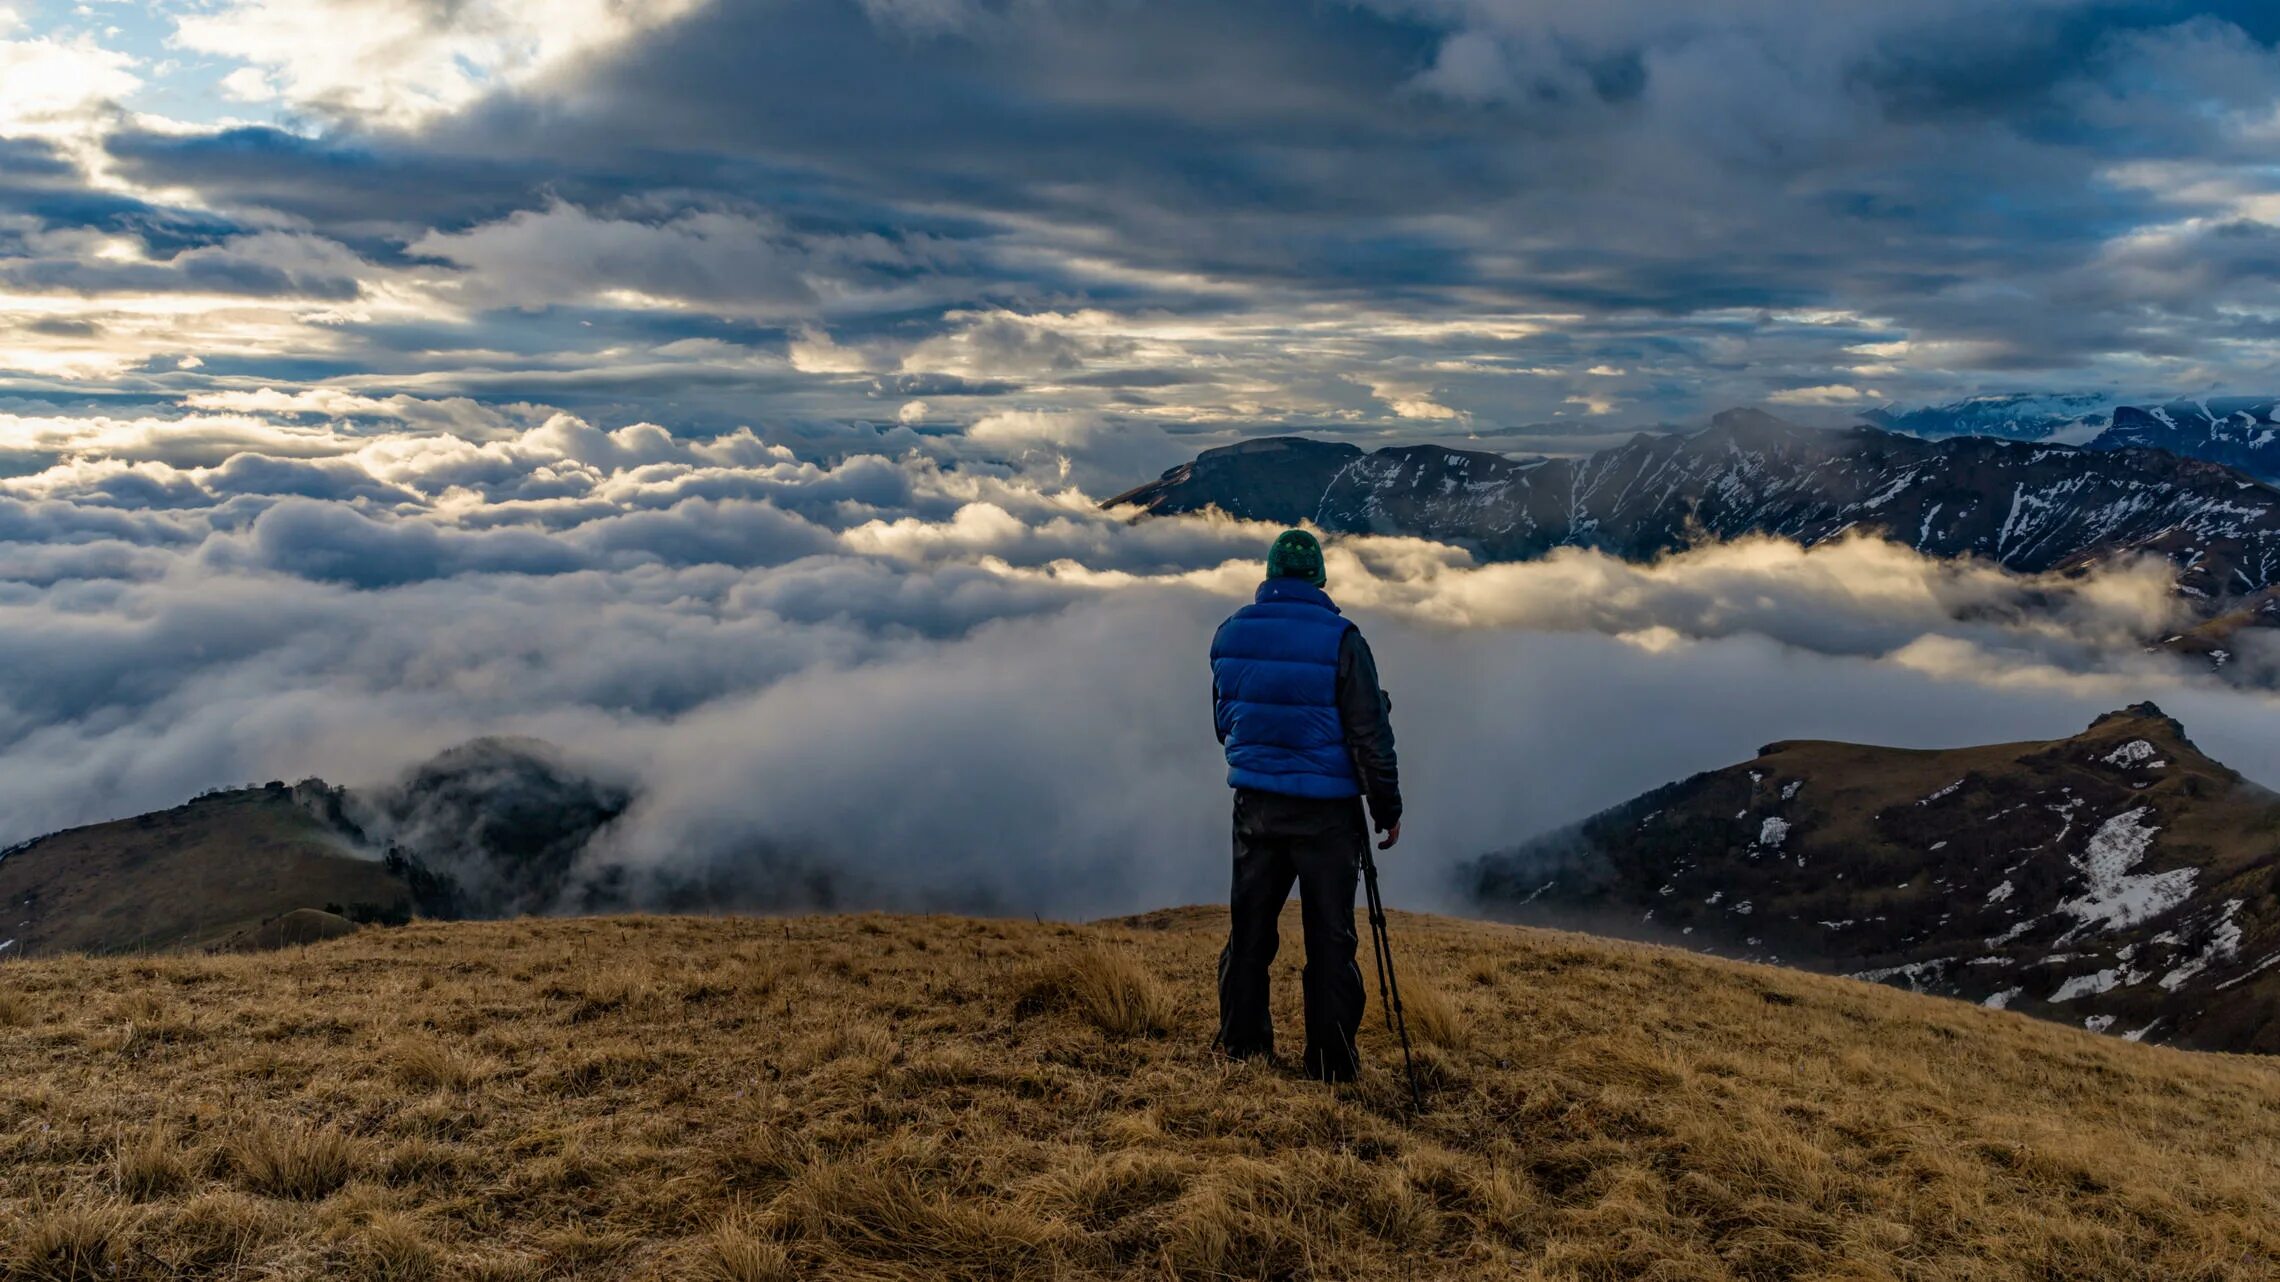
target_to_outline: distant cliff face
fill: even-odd
[[[1744,958],[1822,969],[2017,1010],[2117,1035],[2207,1049],[2280,1053],[2280,800],[2200,752],[2159,708],[2141,705],[2105,716],[2070,740],[1927,751],[1820,742],[1775,743],[1754,760],[1660,788],[1565,831],[1481,860],[1470,869],[1465,888],[1492,909],[1557,921],[1570,916],[1612,933],[1638,934]]]
[[[1524,459],[1429,445],[1363,453],[1349,446],[1281,438],[1217,450],[1108,502],[1159,515],[1217,509],[1266,522],[1312,521],[1333,532],[1415,535],[1466,546],[1494,560],[1528,559],[1560,546],[1588,546],[1630,559],[1645,559],[1707,539],[1766,533],[1811,545],[1856,530],[1873,531],[1934,556],[1980,556],[2024,573],[2073,568],[2136,552],[2162,556],[2178,568],[2181,591],[2211,602],[2248,597],[2280,582],[2280,491],[2220,466],[2140,447],[2099,450],[1962,437],[1935,441],[1868,428],[1827,431],[1799,427],[1755,411],[1727,411],[1699,435],[1646,436],[1582,459]]]
[[[2155,449],[2228,466],[2266,480],[2280,479],[2280,400],[2235,398],[2182,402],[2150,408],[2123,406],[2115,409],[2110,427],[2090,444],[2097,449]]]

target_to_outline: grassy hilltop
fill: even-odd
[[[1219,911],[1186,908],[1093,927],[937,918],[599,919],[412,925],[269,955],[30,960],[0,970],[0,1278],[137,1277],[815,1277],[2272,1278],[2280,1268],[2280,1063],[2129,1044],[2009,1014],[1847,981],[1551,932],[1397,915],[1432,1109],[1408,1118],[1394,1048],[1372,1008],[1364,1083],[1337,1094],[1269,1066],[1226,1066],[1207,1053]],[[1297,1032],[1294,914],[1276,980],[1284,1036]]]

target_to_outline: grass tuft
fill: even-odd
[[[401,1041],[391,1050],[391,1061],[399,1081],[410,1089],[457,1091],[478,1084],[490,1074],[489,1066],[460,1053],[439,1041],[423,1038]]]
[[[796,1268],[787,1249],[746,1225],[727,1222],[703,1237],[686,1252],[686,1265],[682,1273],[690,1282],[794,1282],[806,1275]]]
[[[179,1137],[172,1127],[163,1122],[154,1122],[138,1131],[122,1136],[115,1147],[112,1160],[112,1183],[119,1193],[133,1200],[142,1201],[165,1197],[183,1189],[192,1181],[192,1163]]]
[[[6,1236],[0,1236],[0,1276],[12,1282],[97,1282],[119,1277],[131,1255],[136,1218],[130,1208],[104,1200],[63,1204],[38,1204],[23,1212],[9,1211]]]
[[[225,1275],[250,1263],[264,1246],[287,1231],[278,1204],[234,1190],[213,1190],[156,1213],[143,1241],[170,1274],[196,1276]]]
[[[1429,981],[1403,979],[1401,996],[1408,1029],[1417,1042],[1450,1051],[1462,1051],[1472,1043],[1472,1029],[1452,997]]]
[[[342,1267],[333,1269],[333,1274],[373,1282],[423,1282],[439,1274],[440,1256],[415,1219],[399,1213],[379,1210],[364,1218],[362,1223],[343,1233]]]
[[[357,1153],[356,1141],[338,1131],[307,1127],[287,1122],[261,1121],[230,1142],[227,1153],[247,1189],[254,1192],[285,1199],[312,1200],[323,1198],[341,1188],[355,1172]]]
[[[1175,1002],[1169,990],[1128,954],[1099,946],[1083,948],[1065,962],[1050,967],[1032,979],[1023,996],[1023,1004],[1032,1009],[1070,1009],[1112,1039],[1168,1034],[1175,1017]]]

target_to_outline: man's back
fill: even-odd
[[[1275,577],[1263,582],[1252,605],[1240,609],[1219,627],[1212,646],[1215,730],[1228,755],[1230,787],[1291,796],[1325,798],[1365,796],[1378,831],[1397,828],[1402,808],[1388,699],[1380,686],[1375,658],[1362,634],[1321,588],[1295,577]]]
[[[1215,727],[1229,763],[1228,783],[1235,789],[1230,937],[1220,962],[1221,1047],[1237,1058],[1272,1053],[1273,1031],[1268,1005],[1268,967],[1280,944],[1276,920],[1293,884],[1300,888],[1307,954],[1304,974],[1307,1071],[1327,1081],[1350,1080],[1358,1068],[1353,1041],[1364,1005],[1353,921],[1356,879],[1367,849],[1367,819],[1396,840],[1401,807],[1389,711],[1368,645],[1323,589],[1327,580],[1318,543],[1302,531],[1289,531],[1275,541],[1257,598],[1220,625],[1212,646]]]

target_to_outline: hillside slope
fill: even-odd
[[[336,831],[280,785],[212,794],[168,810],[49,835],[0,853],[0,941],[9,941],[0,956],[76,951],[158,950],[206,946],[290,911],[336,905],[364,916],[408,916],[410,893],[377,859],[358,857]]]
[[[282,955],[31,961],[0,969],[0,1222],[0,1277],[785,1278],[2271,1278],[2280,1244],[2280,1063],[2177,1052],[1844,980],[1523,928],[1395,915],[1432,1107],[1408,1118],[1389,1036],[1371,1011],[1363,1084],[1337,1094],[1266,1065],[1229,1066],[1211,1056],[1208,986],[1223,913],[1192,908],[1088,927],[954,919],[555,919],[381,929]],[[1297,1021],[1295,947],[1277,968],[1278,1021],[1287,1038]]]
[[[600,860],[582,867],[589,841],[631,803],[630,791],[584,774],[553,746],[530,739],[483,738],[456,746],[410,768],[391,783],[353,790],[314,779],[211,792],[168,810],[53,833],[0,850],[0,961],[30,953],[156,951],[250,946],[340,927],[285,915],[330,913],[359,921],[508,916],[553,911],[606,911],[625,908],[624,870]],[[642,888],[658,903],[700,910],[742,906],[702,885],[669,885],[654,877]]]
[[[1484,899],[1555,916],[1584,910],[1604,929],[1644,931],[1744,957],[1826,969],[2043,1015],[2116,1035],[2206,1049],[2280,1053],[2280,798],[2204,755],[2159,708],[2144,704],[2102,716],[2081,735],[2053,741],[1923,751],[1827,742],[1776,742],[1755,759],[1658,789],[1563,832],[1480,862],[1470,885]]]

